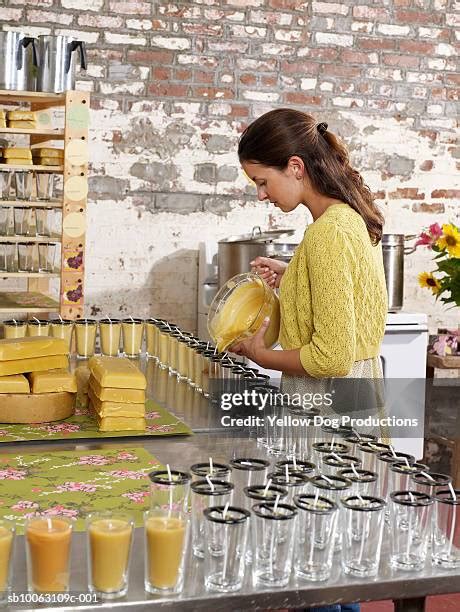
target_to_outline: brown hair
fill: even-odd
[[[290,158],[295,155],[303,160],[305,168],[314,188],[321,194],[343,201],[360,214],[364,221],[373,244],[378,244],[381,240],[383,228],[383,216],[374,203],[372,194],[359,172],[350,165],[348,149],[340,139],[327,129],[327,124],[318,122],[309,114],[293,109],[276,109],[263,115],[246,128],[239,141],[238,154],[240,162],[247,161],[281,169],[285,169]]]

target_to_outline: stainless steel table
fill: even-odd
[[[203,584],[203,562],[190,556],[188,561],[184,591],[180,596],[159,597],[146,594],[143,587],[144,563],[142,529],[136,529],[131,566],[129,591],[125,598],[100,604],[101,609],[115,608],[119,609],[143,610],[153,606],[166,610],[177,611],[207,610],[218,611],[290,608],[302,608],[342,602],[394,599],[396,612],[418,612],[424,609],[425,596],[460,591],[460,571],[435,569],[428,564],[422,572],[406,573],[388,568],[386,561],[386,537],[380,570],[377,577],[367,579],[347,577],[341,572],[338,554],[335,559],[331,579],[324,583],[303,582],[293,578],[287,587],[272,589],[252,588],[249,570],[242,591],[231,594],[206,593]],[[4,445],[1,455],[8,453],[79,449],[122,448],[127,445],[142,446],[162,462],[180,469],[188,469],[191,464],[213,457],[213,461],[226,461],[235,456],[266,457],[266,453],[253,439],[221,435],[214,427],[206,428],[211,407],[199,397],[195,398],[186,392],[185,396],[193,399],[183,402],[183,390],[179,391],[172,380],[169,396],[158,398],[157,380],[151,378],[149,387],[151,395],[183,419],[196,431],[202,431],[192,436],[151,438],[109,439],[95,442],[62,441]],[[72,550],[71,592],[87,592],[85,533],[75,533]],[[24,592],[26,588],[25,557],[23,536],[17,540],[13,586],[14,591]],[[60,607],[67,610],[99,609],[99,604]],[[36,609],[37,606],[23,606],[19,609]],[[51,609],[41,605],[39,609]]]
[[[159,597],[146,594],[143,587],[143,553],[142,530],[136,529],[130,576],[130,587],[127,597],[121,600],[102,604],[103,609],[113,608],[136,610],[143,610],[151,606],[173,611],[211,610],[216,611],[288,608],[316,606],[330,603],[387,599],[394,599],[397,603],[395,610],[409,612],[423,610],[425,595],[455,592],[459,590],[460,580],[460,571],[433,569],[429,564],[423,571],[415,573],[397,572],[388,568],[383,553],[380,573],[376,578],[365,579],[351,578],[342,574],[337,554],[331,579],[324,583],[308,583],[292,579],[289,585],[282,589],[255,589],[251,586],[249,572],[243,588],[240,592],[232,594],[221,594],[207,593],[203,586],[202,561],[189,557],[184,592],[178,597]],[[214,434],[198,434],[185,438],[164,438],[137,442],[162,461],[186,470],[192,463],[212,457],[215,461],[224,460],[236,455],[265,456],[264,451],[256,447],[254,441],[238,439],[236,446],[230,438],[223,438]],[[82,532],[74,535],[72,558],[71,591],[86,591],[86,560],[85,537]],[[125,447],[127,442],[110,440],[101,444],[45,443],[27,444],[27,451],[44,452],[59,449],[82,449],[95,450],[102,447]],[[26,586],[24,545],[23,538],[19,536],[15,560],[13,590],[25,591]],[[24,451],[24,444],[8,448],[8,452]],[[94,603],[92,606],[78,606],[79,609],[95,609]],[[78,609],[74,605],[63,609]]]

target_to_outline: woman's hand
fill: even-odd
[[[264,320],[259,330],[254,336],[239,342],[228,349],[229,351],[246,357],[252,361],[263,367],[261,361],[263,358],[263,354],[267,351],[264,340],[264,336],[271,320],[267,317]]]
[[[266,257],[259,256],[249,263],[253,266],[251,271],[257,273],[271,288],[278,288],[280,284],[281,278],[287,267],[287,263]]]

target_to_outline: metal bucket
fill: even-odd
[[[415,251],[415,247],[406,247],[404,243],[408,240],[416,238],[412,235],[407,236],[402,234],[384,234],[382,238],[383,261],[388,295],[388,308],[389,312],[395,312],[399,311],[403,308],[404,292],[404,255],[409,254]]]
[[[35,91],[36,87],[37,57],[35,44],[37,40],[20,32],[7,31],[0,33],[0,90],[25,91]]]
[[[40,35],[38,52],[39,58],[38,76],[37,87],[38,91],[53,93],[60,93],[75,89],[75,75],[76,63],[74,51],[79,50],[81,68],[85,71],[87,66],[85,46],[84,42],[76,40],[72,37],[62,36]]]

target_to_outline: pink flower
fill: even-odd
[[[442,236],[443,231],[441,227],[438,223],[435,223],[429,226],[429,232],[433,239],[437,239]]]
[[[131,453],[124,451],[121,452],[117,454],[117,460],[137,460],[137,456]]]
[[[156,432],[154,431],[167,432],[174,430],[175,429],[175,425],[147,425],[146,428],[147,431]]]
[[[97,465],[99,466],[108,464],[110,461],[109,459],[101,455],[89,455],[87,456],[81,456],[79,459],[78,464],[81,465]]]
[[[155,419],[160,417],[161,416],[159,412],[155,411],[153,411],[145,414],[145,417],[148,419]]]
[[[432,237],[428,234],[424,232],[423,231],[420,235],[419,239],[415,242],[415,247],[420,246],[431,246],[432,242]]]
[[[70,492],[75,491],[80,491],[88,493],[93,493],[97,491],[97,486],[89,484],[82,482],[65,482],[64,484],[57,486],[57,491],[61,492],[70,491]]]
[[[43,512],[43,516],[64,516],[69,518],[76,519],[78,515],[78,510],[69,509],[62,505],[57,505],[48,509]]]
[[[24,500],[16,503],[15,505],[11,506],[12,511],[13,510],[18,510],[35,509],[39,507],[40,506],[36,502]]]
[[[46,431],[49,433],[64,433],[62,434],[77,432],[80,430],[80,427],[81,426],[67,423],[60,423],[62,424],[49,425],[45,425],[37,428]]]
[[[114,470],[107,473],[110,475],[118,478],[122,478],[138,480],[146,478],[146,476],[143,472],[139,471],[123,470]]]
[[[20,470],[12,468],[7,468],[5,469],[0,469],[0,480],[21,480],[25,479],[27,473],[23,470]]]
[[[0,436],[5,436],[9,435],[9,432],[8,432],[4,430],[0,430]]]
[[[89,410],[85,408],[81,408],[77,407],[76,409],[75,407],[75,416],[80,416],[89,415],[90,413],[90,411]]]
[[[125,493],[120,496],[125,497],[129,499],[135,503],[142,504],[149,495],[149,492],[134,492],[130,493]]]

